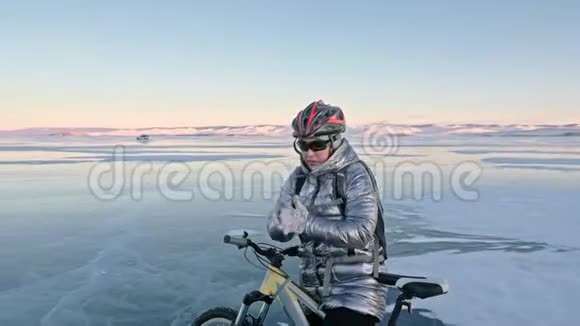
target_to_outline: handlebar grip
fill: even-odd
[[[231,244],[238,246],[238,248],[243,248],[248,246],[249,245],[249,241],[248,239],[233,237],[226,235],[224,237],[224,243]]]

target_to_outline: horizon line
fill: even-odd
[[[187,126],[159,126],[137,127],[64,127],[53,126],[37,127],[27,127],[12,129],[0,129],[1,132],[6,132],[39,129],[111,129],[115,130],[124,129],[140,130],[147,129],[171,129],[194,128],[206,128],[229,127],[253,127],[264,126],[291,127],[291,125],[278,124],[272,123],[264,123],[262,124],[250,124],[228,125],[224,124],[220,125],[199,125],[195,126],[191,125]],[[496,123],[490,122],[486,123],[482,122],[448,122],[444,123],[440,122],[427,122],[405,123],[398,123],[383,121],[376,122],[351,124],[350,127],[359,127],[369,125],[382,124],[404,126],[414,126],[437,125],[441,126],[460,125],[494,126],[508,126],[517,125],[540,126],[568,126],[573,125],[580,126],[580,122],[551,123],[547,122],[543,123]]]

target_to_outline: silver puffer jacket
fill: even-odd
[[[298,173],[307,173],[307,178],[299,195],[301,201],[309,210],[310,214],[307,220],[304,233],[300,235],[301,241],[301,268],[300,283],[313,297],[321,301],[324,309],[344,307],[382,319],[385,312],[387,288],[379,283],[372,277],[373,267],[372,256],[374,243],[374,232],[378,216],[378,195],[374,190],[370,176],[347,140],[345,139],[328,160],[311,172],[304,165],[297,167],[285,182],[272,214],[276,214],[283,207],[291,207]],[[347,248],[354,248],[355,256],[360,256],[369,262],[347,263],[332,263],[331,280],[327,292],[323,291],[323,282],[328,257],[347,257]],[[341,169],[345,172],[345,191],[346,203],[343,216],[339,207],[340,200],[335,198],[334,185],[335,172]],[[271,217],[267,228],[272,239],[283,242],[290,241],[294,234],[285,236],[288,232],[284,225],[279,224],[276,218]],[[385,264],[381,262],[380,271],[386,271]],[[318,194],[313,198],[318,186]]]

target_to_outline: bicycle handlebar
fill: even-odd
[[[272,248],[263,249],[258,245],[251,241],[250,239],[246,238],[233,237],[225,234],[224,239],[224,243],[236,245],[240,249],[248,247],[252,247],[257,253],[270,259],[276,256],[279,252]]]
[[[241,238],[233,237],[229,235],[225,235],[224,238],[224,243],[231,244],[238,246],[239,248],[243,248],[248,246],[251,242],[250,240],[245,238]]]
[[[284,256],[298,256],[299,254],[298,246],[295,246],[280,250],[273,248],[269,248],[265,249],[256,244],[247,238],[247,233],[242,238],[238,237],[234,237],[229,235],[224,235],[224,243],[236,245],[240,249],[248,247],[252,247],[257,253],[267,258],[273,265],[277,267],[281,267],[281,264],[284,259]]]

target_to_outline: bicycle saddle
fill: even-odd
[[[412,297],[417,297],[423,299],[444,294],[448,292],[448,284],[445,280],[431,279],[424,277],[384,273],[380,273],[378,279],[380,283],[396,287],[404,293]]]

